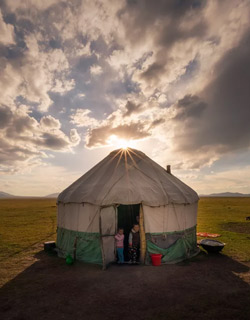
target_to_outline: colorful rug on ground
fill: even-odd
[[[197,236],[204,237],[209,237],[214,238],[219,237],[222,235],[214,233],[201,232],[197,232]]]

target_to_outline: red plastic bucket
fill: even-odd
[[[162,254],[151,254],[150,257],[151,255],[152,265],[155,266],[160,266],[161,264],[161,260]]]

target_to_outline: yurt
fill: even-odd
[[[127,243],[128,235],[135,221],[139,221],[140,233],[140,262],[146,264],[151,264],[150,254],[162,254],[161,264],[175,263],[194,256],[198,251],[197,247],[196,234],[198,196],[196,192],[173,175],[170,170],[166,170],[140,151],[129,148],[113,151],[99,163],[59,194],[57,201],[58,213],[57,244],[59,257],[65,257],[69,255],[75,259],[90,263],[100,264],[105,268],[108,264],[116,261],[115,241],[114,237],[119,227],[123,227],[125,236],[124,247],[125,261],[127,258]]]

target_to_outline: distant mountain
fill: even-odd
[[[236,193],[229,192],[225,192],[223,193],[214,193],[207,195],[198,195],[201,197],[250,197],[250,194],[244,194],[236,192]]]
[[[224,192],[222,193],[214,193],[206,195],[205,194],[201,194],[198,196],[203,197],[250,197],[250,194],[244,194],[236,192],[237,193],[228,192]],[[4,191],[0,191],[0,199],[17,198],[38,198],[40,197],[28,196],[18,196],[3,192]],[[40,198],[57,198],[59,194],[60,193],[55,193],[45,196]]]
[[[9,198],[18,198],[20,197],[11,194],[0,191],[0,199]]]
[[[12,199],[16,198],[20,199],[37,198],[57,198],[59,194],[60,193],[56,193],[50,194],[46,196],[41,197],[37,196],[18,196],[14,195],[1,191],[0,192],[0,199]]]
[[[54,194],[50,194],[46,196],[44,197],[46,198],[57,198],[59,194],[60,193],[52,193]]]

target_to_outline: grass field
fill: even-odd
[[[56,199],[2,199],[0,202],[0,262],[18,254],[25,254],[25,251],[36,245],[45,241],[55,240],[56,236]],[[250,215],[250,198],[201,198],[199,202],[197,231],[202,232],[221,233],[219,240],[227,243],[222,252],[230,257],[235,258],[241,261],[250,261],[250,221],[246,221],[245,217]]]
[[[0,261],[8,258],[14,255],[25,252],[27,250],[38,243],[48,240],[55,240],[56,228],[56,199],[0,199]]]
[[[197,229],[198,232],[208,232],[221,234],[221,237],[217,238],[219,240],[226,243],[226,245],[223,250],[223,254],[240,261],[250,261],[250,221],[246,221],[246,216],[250,216],[250,198],[201,198],[199,202],[198,214]]]

